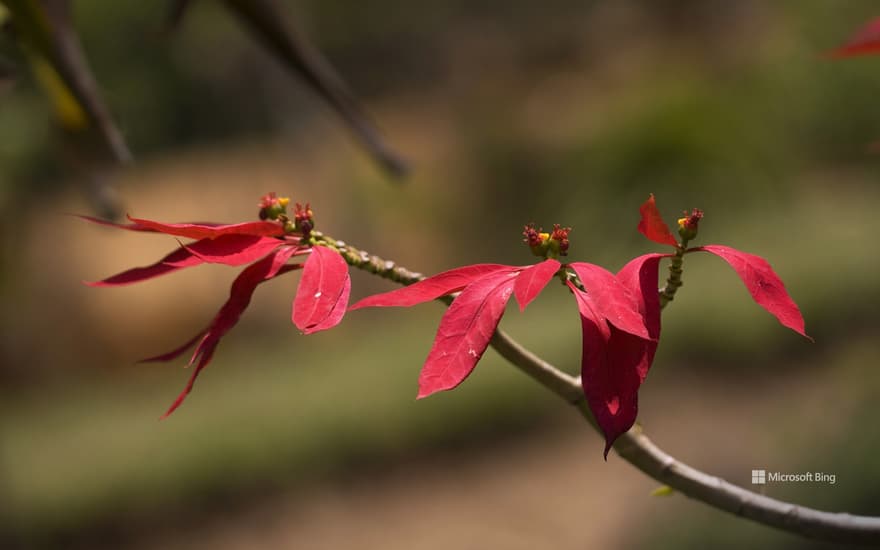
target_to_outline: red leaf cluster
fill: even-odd
[[[232,283],[229,298],[206,328],[180,347],[144,361],[168,361],[196,345],[188,365],[196,365],[186,386],[162,418],[172,413],[188,395],[198,375],[210,362],[222,337],[238,322],[258,285],[293,270],[304,270],[292,307],[292,322],[306,335],[338,325],[347,310],[368,307],[410,306],[457,293],[442,318],[419,378],[418,399],[458,386],[470,375],[488,346],[512,295],[522,312],[557,275],[573,293],[581,322],[583,343],[581,378],[586,401],[605,437],[605,457],[616,439],[632,427],[638,412],[638,390],[647,377],[658,345],[661,329],[658,285],[660,260],[673,255],[650,253],[631,260],[616,275],[597,265],[581,262],[564,264],[553,258],[528,266],[477,264],[453,269],[396,290],[366,298],[347,309],[351,287],[346,261],[337,251],[321,246],[303,245],[306,226],[286,234],[281,222],[265,221],[228,225],[197,223],[169,224],[131,218],[131,224],[118,224],[85,217],[89,221],[133,231],[157,232],[195,240],[176,249],[152,265],[134,268],[89,285],[116,286],[138,282],[204,263],[238,266],[249,264]],[[639,231],[654,242],[675,247],[677,256],[695,252],[708,252],[725,260],[737,273],[756,303],[776,317],[783,325],[808,338],[801,313],[775,272],[763,258],[718,244],[685,249],[662,219],[652,195],[640,208]],[[685,242],[696,236],[702,211],[697,210],[679,222]],[[568,230],[557,227],[559,243],[567,243]],[[309,255],[303,264],[288,264],[293,257]]]
[[[577,302],[582,323],[584,339],[582,378],[587,401],[606,437],[606,453],[615,439],[633,425],[637,410],[637,391],[649,368],[659,336],[659,300],[657,296],[657,266],[662,255],[648,255],[635,267],[627,267],[617,276],[596,265],[580,262],[564,265],[552,258],[531,266],[523,267],[488,264],[466,266],[435,275],[411,286],[367,298],[355,304],[351,309],[374,306],[408,306],[460,292],[443,316],[432,346],[419,377],[419,398],[456,387],[470,374],[485,351],[500,320],[511,295],[515,296],[522,311],[561,270]],[[569,280],[569,269],[578,277],[580,286]],[[648,298],[641,295],[648,288]]]
[[[441,320],[432,346],[419,377],[418,398],[457,387],[471,373],[487,348],[511,295],[515,296],[522,311],[559,274],[575,297],[581,322],[583,342],[581,377],[585,398],[605,437],[605,456],[618,437],[632,427],[638,414],[638,390],[646,378],[658,346],[661,329],[658,285],[660,260],[673,255],[652,253],[635,258],[614,274],[597,265],[580,262],[565,264],[551,258],[527,267],[486,264],[465,266],[438,274],[407,287],[363,299],[350,308],[410,306],[459,292]],[[683,250],[658,211],[652,195],[640,208],[641,219],[637,229],[654,242],[676,247],[679,253],[706,251],[724,258],[741,277],[755,301],[779,319],[782,324],[805,336],[803,318],[778,277],[762,258],[719,245],[711,245]],[[695,236],[703,212],[695,210],[691,216],[683,219],[689,235]]]
[[[516,297],[522,311],[536,297],[562,267],[556,259],[548,259],[534,265],[522,267],[493,264],[477,264],[447,271],[400,289],[366,298],[353,305],[351,310],[367,307],[410,306],[461,291],[443,315],[433,344],[419,378],[418,398],[426,397],[434,393],[456,387],[470,374],[485,351],[512,295]]]
[[[755,302],[779,320],[781,324],[812,340],[805,332],[805,324],[799,309],[787,292],[783,283],[766,260],[758,256],[747,253],[722,245],[706,245],[687,249],[685,253],[704,251],[722,258],[733,268],[744,284]],[[656,206],[653,195],[640,208],[642,219],[638,226],[639,231],[651,240],[663,244],[668,244],[669,239],[675,240],[665,223],[660,231],[650,231],[645,228],[658,227],[662,220]]]
[[[294,270],[303,269],[303,275],[293,303],[292,320],[297,327],[307,334],[331,328],[341,322],[349,299],[350,281],[346,262],[339,253],[326,247],[301,245],[301,234],[286,234],[281,223],[266,221],[231,224],[190,223],[172,224],[132,218],[130,224],[118,224],[88,217],[82,217],[91,222],[133,231],[161,233],[195,240],[176,249],[157,262],[147,266],[131,269],[88,285],[105,287],[132,284],[205,263],[239,266],[249,264],[232,283],[229,297],[208,326],[177,349],[142,361],[168,361],[176,358],[195,344],[195,350],[187,365],[196,365],[186,386],[162,418],[166,417],[176,410],[190,392],[197,377],[210,362],[221,339],[237,322],[249,304],[256,287],[262,283]],[[288,264],[292,257],[309,255],[304,264]]]

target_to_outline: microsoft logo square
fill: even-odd
[[[766,470],[751,470],[751,480],[752,484],[766,484]]]

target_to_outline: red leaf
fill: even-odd
[[[218,263],[233,266],[237,266],[250,263],[264,256],[268,253],[284,244],[284,241],[275,238],[250,235],[228,234],[213,239],[207,238],[183,246],[195,256],[207,263]]]
[[[146,227],[138,224],[122,224],[89,216],[73,214],[78,218],[97,224],[112,227],[133,231],[144,232],[156,232],[155,229]]]
[[[465,287],[444,314],[433,344],[420,375],[418,398],[424,398],[436,392],[454,388],[469,375],[485,351],[502,316],[513,289],[516,280],[506,271],[487,276]]]
[[[562,265],[556,259],[548,259],[544,261],[521,270],[516,278],[514,286],[514,294],[520,306],[520,311],[524,311],[526,307],[543,289],[553,278]]]
[[[865,25],[845,44],[830,52],[830,55],[835,58],[841,58],[867,54],[871,54],[880,52],[880,16],[873,19]]]
[[[736,272],[745,285],[750,294],[757,303],[777,318],[782,325],[791,329],[812,341],[814,340],[805,333],[805,325],[804,320],[799,309],[787,292],[783,283],[766,260],[758,256],[750,254],[723,245],[707,245],[689,250],[704,251],[717,255],[726,261]]]
[[[154,221],[129,217],[131,221],[135,224],[136,228],[128,228],[140,231],[148,230],[198,240],[206,238],[216,238],[222,235],[232,234],[270,237],[284,235],[284,228],[278,223],[266,221],[252,222],[225,225],[221,224],[207,224],[185,223],[168,224]]]
[[[637,352],[640,356],[636,369],[641,382],[644,382],[652,363],[657,348],[661,330],[660,313],[661,309],[658,290],[659,268],[659,262],[662,258],[670,256],[662,254],[646,254],[630,261],[618,272],[617,277],[620,282],[630,290],[630,294],[636,301],[636,306],[642,315],[651,340],[641,339],[641,343],[635,342],[630,342],[624,347],[635,349],[638,345],[642,345],[642,350]],[[626,338],[620,336],[612,340],[625,342]]]
[[[205,329],[196,334],[193,338],[171,351],[155,356],[139,360],[138,363],[157,362],[166,362],[174,359],[178,357],[191,347],[206,334],[207,329]]]
[[[640,208],[641,219],[638,225],[638,230],[649,239],[660,244],[665,244],[673,246],[678,246],[677,241],[662,218],[657,208],[653,194],[651,194],[649,198]]]
[[[568,282],[576,299],[582,324],[583,345],[581,379],[587,402],[605,437],[604,455],[605,459],[616,438],[631,428],[637,416],[638,389],[642,381],[639,370],[644,358],[646,345],[653,343],[624,332],[610,325],[596,315],[587,294]]]
[[[181,247],[170,253],[159,261],[149,266],[133,268],[100,281],[84,283],[90,286],[97,287],[119,286],[136,283],[142,281],[163,275],[183,268],[202,264],[203,260],[195,256],[186,249]]]
[[[210,328],[203,330],[198,333],[190,340],[173,350],[160,355],[155,356],[139,360],[138,363],[157,362],[166,362],[174,359],[178,357],[198,341],[203,338]],[[291,271],[302,268],[303,264],[285,265],[279,265],[286,261],[290,254],[282,250],[275,254],[275,258],[272,266],[266,276],[267,280]]]
[[[198,375],[210,362],[220,340],[238,321],[241,315],[249,304],[254,291],[259,284],[273,277],[294,269],[294,266],[279,266],[276,257],[290,254],[289,249],[283,249],[265,257],[244,269],[233,282],[228,299],[221,308],[209,326],[189,361],[189,365],[198,362],[186,386],[162,417],[164,419],[174,412],[182,403],[191,390]],[[170,359],[182,353],[192,342],[164,355],[152,359],[157,360]]]
[[[271,265],[266,275],[267,280],[290,271],[303,268],[303,264],[284,265],[290,258],[304,249],[298,246],[289,246],[280,249],[272,255]]]
[[[389,307],[394,306],[407,307],[432,300],[461,290],[466,286],[482,278],[501,271],[512,271],[518,269],[510,266],[494,264],[476,264],[446,271],[423,280],[414,284],[381,294],[370,296],[361,300],[348,309],[353,310],[368,307]]]
[[[598,316],[620,329],[639,337],[647,339],[651,338],[642,316],[638,309],[637,301],[626,287],[618,280],[616,276],[603,268],[589,263],[577,262],[569,265],[577,274],[587,294],[586,298],[594,305],[593,309]]]
[[[638,310],[642,315],[650,337],[655,340],[659,339],[660,327],[659,270],[659,263],[662,258],[672,257],[668,254],[651,253],[640,256],[627,263],[616,275],[619,282],[630,291],[630,295],[634,300]]]
[[[305,264],[303,275],[293,304],[292,319],[293,323],[306,334],[308,334],[333,327],[340,322],[345,312],[350,292],[350,279],[346,262],[337,251],[321,246],[315,246]]]

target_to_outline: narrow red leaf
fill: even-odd
[[[859,29],[856,34],[852,36],[848,42],[841,46],[831,51],[830,55],[835,58],[841,58],[867,54],[874,54],[880,52],[880,16],[873,19]]]
[[[122,286],[135,283],[163,275],[186,267],[190,267],[201,264],[203,260],[195,256],[186,249],[181,247],[170,253],[156,263],[148,266],[133,268],[99,281],[84,283],[90,286],[97,287]]]
[[[442,296],[457,292],[475,281],[492,274],[502,271],[513,271],[519,268],[496,264],[477,264],[453,269],[430,277],[406,287],[364,298],[348,309],[353,310],[368,307],[390,307],[394,306],[407,307],[436,299]]]
[[[233,266],[248,264],[262,257],[285,243],[277,238],[250,235],[232,234],[226,234],[213,239],[207,238],[183,246],[195,256],[207,263],[218,263]]]
[[[786,290],[784,284],[766,260],[758,256],[750,254],[722,245],[707,245],[690,250],[697,251],[705,251],[718,256],[725,260],[736,272],[757,304],[777,318],[780,323],[812,341],[814,340],[805,333],[805,324],[801,312]]]
[[[638,230],[649,239],[660,244],[665,244],[673,246],[677,246],[677,241],[664,221],[656,205],[653,193],[646,202],[641,205],[640,210],[641,219],[638,225]]]
[[[581,379],[588,405],[605,437],[604,455],[606,459],[610,449],[616,439],[632,427],[638,412],[638,389],[642,381],[639,369],[644,357],[644,346],[650,342],[617,329],[596,314],[586,293],[568,283],[575,296],[581,318],[583,343]]]
[[[543,289],[553,278],[562,265],[556,259],[548,259],[544,261],[521,270],[516,278],[514,286],[514,294],[519,304],[520,311],[523,311],[530,302],[534,300]]]
[[[512,272],[498,272],[485,277],[467,286],[444,313],[431,350],[420,374],[418,398],[424,398],[436,392],[451,389],[458,385],[470,374],[485,351],[494,332],[504,312],[506,304],[511,296],[515,282]]]
[[[216,238],[222,235],[232,234],[270,237],[284,235],[284,228],[278,223],[266,221],[251,222],[223,225],[224,224],[163,223],[150,220],[128,217],[136,225],[139,231],[150,230],[166,234],[198,240],[206,238]]]
[[[604,319],[618,328],[641,338],[650,339],[651,337],[638,307],[638,302],[616,276],[603,268],[593,264],[577,262],[568,265],[575,271],[587,293],[587,297],[595,306],[595,312]]]
[[[166,362],[175,359],[181,355],[198,341],[204,337],[208,329],[206,329],[201,331],[188,341],[173,350],[162,354],[139,360],[138,363],[159,362]]]
[[[182,403],[191,390],[196,379],[200,373],[210,362],[221,339],[238,321],[241,315],[250,303],[254,291],[259,284],[273,277],[294,269],[294,266],[278,266],[276,256],[290,253],[286,250],[280,250],[267,256],[244,269],[233,282],[229,297],[212,321],[195,350],[189,362],[190,366],[196,362],[196,366],[186,386],[162,417],[164,419],[174,412]],[[192,342],[162,356],[158,356],[158,360],[165,357],[172,358],[183,352]]]
[[[130,224],[122,224],[102,219],[84,215],[72,214],[81,219],[97,224],[112,227],[133,231],[144,232],[156,232],[155,229],[146,227],[136,223]]]
[[[293,303],[292,318],[293,323],[306,334],[330,328],[340,322],[345,312],[350,292],[350,279],[346,262],[337,251],[321,246],[315,246],[305,263],[303,274]]]
[[[157,362],[166,362],[175,359],[181,355],[198,341],[204,337],[210,328],[203,330],[198,333],[191,339],[177,348],[163,354],[139,360],[138,363]],[[302,268],[303,264],[283,265],[292,253],[292,251],[281,250],[274,255],[273,264],[266,275],[265,281],[285,273]]]

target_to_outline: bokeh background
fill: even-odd
[[[877,427],[878,361],[880,157],[880,56],[832,62],[825,54],[880,11],[870,1],[494,1],[306,0],[285,3],[295,19],[357,91],[389,140],[414,166],[407,182],[394,184],[362,153],[333,113],[261,49],[214,2],[197,2],[177,33],[163,33],[160,2],[76,2],[76,20],[95,73],[139,162],[113,175],[128,213],[157,220],[253,220],[259,195],[272,190],[312,204],[323,231],[427,274],[471,262],[528,263],[520,232],[526,223],[573,225],[571,257],[617,269],[631,256],[658,249],[635,231],[638,205],[652,192],[670,224],[685,207],[706,210],[699,242],[732,245],[769,258],[800,306],[816,344],[807,344],[753,304],[733,272],[713,256],[687,258],[684,288],[664,314],[664,341],[641,396],[640,423],[662,447],[686,462],[748,487],[751,470],[836,473],[836,484],[772,484],[765,493],[823,509],[880,515],[880,431]],[[295,280],[289,276],[264,286],[182,408],[167,421],[156,421],[189,376],[180,364],[135,365],[135,360],[172,348],[203,326],[225,299],[235,270],[209,265],[124,289],[94,289],[80,284],[156,259],[177,245],[172,238],[109,230],[64,214],[90,212],[80,186],[60,162],[45,100],[24,70],[15,83],[0,90],[0,206],[3,218],[0,295],[0,546],[86,548],[743,548],[808,548],[806,541],[726,515],[679,495],[652,497],[656,484],[613,454],[603,463],[601,440],[568,408],[489,351],[471,378],[456,391],[415,402],[416,378],[443,309],[439,303],[406,310],[359,311],[333,331],[304,338],[288,321]],[[511,308],[501,325],[536,351],[572,373],[579,367],[580,330],[575,307],[563,290],[551,288],[523,315]],[[394,286],[355,272],[354,299]]]

